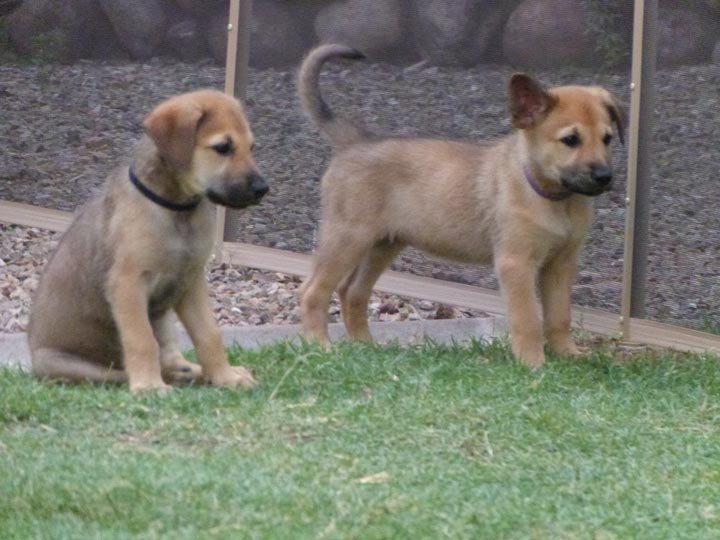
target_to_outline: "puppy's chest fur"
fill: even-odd
[[[538,234],[543,236],[550,245],[562,245],[569,242],[576,242],[585,236],[592,220],[592,207],[583,201],[573,201],[558,209],[550,210],[546,208],[540,211],[532,207],[523,212],[523,217],[537,230]],[[559,204],[541,202],[544,206]]]
[[[149,313],[153,316],[160,315],[177,303],[201,274],[212,250],[214,215],[210,209],[202,208],[197,210],[197,215],[171,215],[157,224],[155,250],[150,256],[153,260],[147,260],[146,273],[149,292]]]

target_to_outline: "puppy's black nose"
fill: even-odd
[[[249,186],[255,197],[259,199],[265,195],[269,191],[269,187],[267,183],[262,176],[256,173],[251,173],[248,177]]]
[[[608,167],[604,165],[592,165],[591,168],[591,176],[593,180],[601,186],[605,186],[609,184],[612,180],[613,175],[612,170]]]

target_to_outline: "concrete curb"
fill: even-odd
[[[504,336],[507,332],[506,318],[500,317],[488,317],[486,318],[407,321],[401,322],[371,322],[370,327],[376,341],[382,343],[394,341],[404,344],[413,344],[429,339],[439,343],[464,342],[474,338],[488,340]],[[263,325],[250,327],[226,327],[222,329],[224,342],[228,345],[237,345],[247,348],[255,348],[278,341],[297,340],[301,335],[300,325]],[[7,366],[30,370],[30,353],[25,332],[24,333],[0,334],[0,367]],[[345,337],[344,327],[341,323],[330,324],[329,330],[332,339],[339,340]],[[188,336],[183,329],[179,334],[180,347],[184,350],[190,350],[193,346]]]

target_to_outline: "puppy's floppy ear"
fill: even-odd
[[[155,144],[160,155],[176,170],[184,170],[190,165],[196,141],[196,136],[199,125],[205,115],[201,107],[194,101],[186,98],[173,98],[157,106],[144,120],[143,125],[146,132]]]
[[[510,80],[509,87],[510,109],[513,126],[520,129],[526,129],[534,126],[541,120],[545,118],[557,103],[558,99],[547,91],[538,81],[529,75],[522,73],[515,73]]]
[[[625,145],[624,131],[628,120],[628,113],[626,105],[621,102],[612,94],[606,91],[606,98],[604,102],[613,123],[615,123],[619,138],[622,145]]]

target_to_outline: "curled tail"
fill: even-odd
[[[326,44],[313,49],[304,60],[300,68],[298,79],[298,90],[302,106],[311,119],[335,147],[341,148],[368,138],[369,134],[361,127],[344,118],[336,117],[332,111],[323,99],[319,89],[319,76],[325,62],[333,58],[358,59],[365,58],[363,54],[353,48],[336,44]]]

